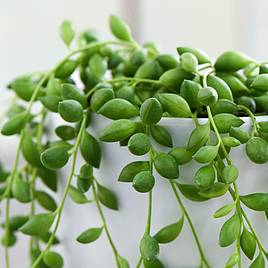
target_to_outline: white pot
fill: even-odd
[[[103,156],[100,169],[96,173],[96,177],[105,185],[114,191],[118,195],[120,202],[120,211],[113,211],[103,207],[110,231],[120,254],[130,261],[130,267],[135,267],[139,258],[139,242],[144,232],[147,216],[148,194],[137,193],[129,183],[121,183],[116,180],[122,168],[128,163],[146,157],[136,157],[129,153],[127,147],[120,147],[118,143],[102,143]],[[95,204],[77,205],[68,200],[64,212],[64,218],[62,226],[63,242],[68,268],[78,267],[80,268],[93,267],[110,268],[115,267],[114,257],[104,232],[101,238],[92,244],[82,245],[76,242],[75,238],[85,229],[102,225]],[[193,221],[207,257],[212,267],[222,267],[234,249],[234,245],[227,248],[220,248],[218,244],[218,237],[220,228],[226,219],[213,219],[212,215],[220,207],[231,202],[231,198],[227,193],[226,196],[204,202],[194,202],[181,197]],[[199,267],[200,261],[198,250],[187,222],[185,221],[182,232],[176,240],[168,244],[161,245],[160,258],[167,268]],[[180,217],[181,213],[173,193],[167,180],[156,175],[156,184],[153,191],[152,235],[165,225],[175,222]],[[267,178],[268,164],[258,165],[252,163],[246,156],[243,145],[232,150],[231,157],[239,169],[238,186],[241,194],[256,192],[265,192],[268,188]],[[194,125],[192,119],[162,119],[160,124],[168,129],[172,136],[175,146],[185,146]],[[268,243],[265,224],[267,224],[264,213],[253,213],[246,209],[256,230],[264,244]],[[180,167],[181,180],[190,184],[199,165],[193,161],[187,165]],[[102,129],[110,121],[100,117],[94,117],[91,124],[91,130],[97,137]],[[245,122],[243,128],[248,129],[252,126],[249,118],[242,118]],[[268,121],[268,116],[260,116],[258,121]],[[208,119],[199,119],[200,123],[205,123]],[[161,146],[160,150],[167,150]]]

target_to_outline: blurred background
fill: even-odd
[[[268,0],[189,0],[185,1],[173,0],[105,0],[48,0],[44,1],[28,0],[0,0],[0,87],[1,91],[0,98],[0,114],[4,111],[5,107],[8,102],[10,95],[3,90],[8,81],[18,75],[37,70],[45,70],[50,68],[66,54],[66,50],[59,37],[58,28],[62,20],[67,19],[72,21],[77,31],[89,28],[97,30],[104,39],[110,36],[107,22],[109,14],[115,14],[124,18],[130,25],[137,41],[141,42],[150,41],[156,41],[162,51],[176,54],[176,46],[183,46],[187,45],[197,47],[205,51],[213,58],[223,51],[232,49],[242,51],[254,58],[264,60],[268,60],[268,18],[267,14],[268,6]],[[14,155],[15,139],[2,137],[0,140],[1,158],[7,165],[11,166]],[[27,267],[27,257],[22,249],[27,244],[23,242],[15,249],[12,260],[14,267]],[[0,267],[4,267],[3,260],[3,252],[0,250]]]

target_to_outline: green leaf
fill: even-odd
[[[194,74],[184,71],[181,66],[179,66],[177,67],[169,70],[165,72],[161,75],[159,79],[160,83],[166,87],[171,89],[177,92],[179,92],[179,90],[182,84],[185,79],[192,79]]]
[[[1,242],[2,245],[7,247],[11,247],[15,245],[17,241],[17,238],[15,234],[10,232],[6,233],[4,233],[2,237]]]
[[[246,143],[249,139],[250,138],[250,134],[246,131],[240,128],[236,127],[231,127],[229,132],[230,136],[231,136],[239,140],[242,144]]]
[[[60,28],[60,35],[64,43],[65,43],[67,47],[69,47],[74,37],[75,33],[71,22],[67,20],[66,20],[62,22]]]
[[[236,147],[240,145],[241,145],[240,141],[237,139],[233,137],[222,137],[222,141],[224,145],[224,146],[231,147]]]
[[[198,64],[198,60],[195,55],[189,52],[185,52],[187,53],[183,53],[180,57],[180,62],[183,69],[184,70],[188,72],[196,72]]]
[[[138,108],[128,101],[124,99],[119,98],[113,99],[112,99],[107,102],[102,106],[98,112],[106,117],[114,120],[121,119],[126,119],[131,118],[136,116],[140,113],[139,112]]]
[[[163,70],[159,63],[155,60],[153,59],[149,59],[140,66],[136,72],[134,77],[136,78],[145,79],[150,79],[157,80],[161,75]]]
[[[165,153],[158,153],[154,159],[154,164],[155,168],[160,175],[166,178],[171,179],[175,179],[179,177],[179,172],[177,163],[173,156],[170,155]]]
[[[253,259],[256,249],[256,241],[252,233],[250,232],[244,227],[242,234],[240,238],[240,241],[241,247],[246,256],[251,260]]]
[[[55,78],[54,75],[51,75],[48,81],[47,85],[46,92],[48,96],[56,96],[60,97],[61,95],[61,82],[60,80]]]
[[[154,259],[149,261],[147,260],[143,260],[144,267],[147,268],[164,268],[164,266],[160,260],[156,258]]]
[[[216,174],[213,166],[211,164],[209,165],[204,166],[200,168],[199,168],[195,175],[194,180],[196,184],[199,189],[204,190],[211,188],[213,185],[215,180]]]
[[[208,198],[215,198],[219,197],[223,195],[227,192],[229,188],[229,184],[225,184],[220,182],[216,182],[211,188],[207,190],[203,190],[198,193],[203,197]]]
[[[163,126],[157,125],[151,125],[150,128],[150,132],[155,141],[164,146],[168,147],[172,147],[173,144],[171,135],[170,134]]]
[[[74,100],[63,100],[65,101],[61,101],[58,106],[58,110],[61,116],[65,121],[70,122],[77,122],[81,120],[83,115],[83,108],[81,104],[78,101]]]
[[[160,64],[163,69],[165,70],[169,70],[175,68],[179,66],[179,63],[177,59],[172,55],[168,54],[161,54],[157,56],[156,59]]]
[[[46,186],[50,189],[55,192],[57,192],[57,173],[54,171],[48,169],[44,167],[40,167],[42,168],[38,168],[38,175]]]
[[[169,243],[176,239],[179,235],[182,229],[184,220],[184,216],[182,216],[180,220],[172,224],[168,225],[157,232],[154,236],[155,239],[160,243]]]
[[[193,156],[193,157],[197,162],[202,163],[207,163],[212,161],[217,156],[219,148],[219,145],[208,145],[201,147]]]
[[[244,121],[238,117],[237,117],[234,115],[227,113],[220,113],[222,114],[218,114],[213,117],[214,121],[219,132],[220,133],[227,133],[229,132],[231,127],[240,127],[243,123],[244,125]]]
[[[255,193],[251,194],[240,196],[240,200],[248,207],[254,210],[259,211],[264,211],[268,209],[268,193]]]
[[[78,64],[79,63],[75,60],[67,59],[69,60],[66,60],[57,68],[55,72],[55,76],[58,78],[64,79],[70,77],[71,75],[75,70]]]
[[[51,268],[62,268],[64,265],[64,261],[62,257],[59,253],[51,251],[47,251],[44,255],[43,259],[45,264],[49,266]]]
[[[66,165],[69,159],[69,155],[67,151],[64,147],[53,147],[46,150],[42,153],[40,158],[43,165],[47,168],[53,170],[59,169]]]
[[[186,184],[177,184],[178,187],[181,193],[188,199],[192,201],[199,202],[207,201],[209,199],[205,197],[204,197],[199,194],[200,190],[194,185]]]
[[[180,90],[180,94],[187,102],[190,106],[192,108],[197,108],[201,107],[201,103],[199,101],[197,97],[198,96],[198,92],[202,89],[201,85],[193,81],[189,80],[184,80],[181,86]]]
[[[99,110],[105,103],[114,98],[114,93],[112,89],[110,88],[100,88],[102,89],[98,89],[93,95],[90,102],[91,108],[94,112],[98,112]]]
[[[55,211],[57,209],[57,205],[54,199],[47,193],[43,191],[35,191],[34,195],[38,203],[44,208],[50,211]]]
[[[180,96],[175,94],[169,93],[158,94],[158,98],[164,109],[166,111],[171,115],[175,117],[191,117],[192,114],[189,106],[187,102]]]
[[[40,156],[38,149],[37,150],[37,145],[33,140],[31,133],[29,131],[25,131],[23,138],[22,148],[22,152],[25,159],[29,164],[34,166],[37,167],[41,167]]]
[[[267,112],[268,110],[268,94],[266,94],[256,97],[254,97],[254,99],[258,106],[263,110]]]
[[[190,47],[177,47],[177,53],[178,51],[179,55],[182,55],[184,53],[190,52],[191,53],[198,59],[198,63],[200,64],[209,63],[211,62],[208,56],[202,51],[196,48]]]
[[[70,140],[74,139],[76,135],[75,130],[72,126],[64,125],[60,125],[62,126],[58,126],[55,130],[56,133],[58,137],[59,137],[63,140]]]
[[[187,146],[187,148],[190,152],[194,153],[198,151],[203,145],[205,145],[208,140],[210,133],[210,126],[207,122],[206,124],[200,125],[195,128],[192,132],[189,139]]]
[[[137,133],[133,135],[132,135],[128,142],[128,148],[131,153],[135,155],[143,155],[149,152],[149,151],[151,147],[151,143],[149,138],[146,134],[142,133]]]
[[[261,74],[257,76],[253,81],[250,86],[254,89],[261,92],[267,92],[268,90],[268,74]]]
[[[157,240],[149,235],[145,235],[142,239],[140,243],[140,251],[141,255],[144,260],[149,261],[153,260],[158,256],[160,249]]]
[[[225,247],[229,246],[237,239],[240,234],[240,219],[238,214],[236,212],[233,216],[224,223],[220,231],[219,243],[221,247]]]
[[[87,244],[95,241],[101,236],[103,229],[103,227],[99,227],[101,228],[90,228],[86,230],[79,235],[76,240],[80,243],[85,244]]]
[[[225,167],[224,168],[222,172],[222,176],[223,180],[225,183],[230,183],[228,184],[235,182],[238,177],[239,172],[237,168],[233,165],[229,165]]]
[[[70,186],[69,190],[69,194],[71,198],[75,203],[80,204],[84,204],[89,203],[89,201],[85,195],[83,193],[73,186]]]
[[[232,92],[230,88],[226,82],[220,78],[214,75],[209,75],[207,78],[207,84],[208,86],[213,88],[217,91],[218,97],[218,99],[223,99],[233,101],[233,97]]]
[[[211,106],[211,111],[213,115],[224,113],[237,114],[238,114],[238,106],[232,101],[225,99],[221,99],[216,102],[216,103]]]
[[[176,147],[169,151],[169,154],[173,156],[175,159],[178,165],[183,165],[191,161],[192,159],[192,153],[187,150],[186,148],[182,147]]]
[[[197,96],[198,100],[202,105],[209,106],[215,104],[218,99],[217,91],[214,88],[210,87],[205,87],[201,89],[200,89]]]
[[[120,268],[129,268],[130,267],[128,261],[124,258],[122,256],[118,256],[118,260],[119,262]]]
[[[137,126],[136,123],[130,120],[126,119],[120,119],[113,122],[107,126],[101,131],[100,138],[101,141],[109,142],[113,142],[120,141],[127,138],[132,135],[135,131]]]
[[[9,229],[11,232],[16,231],[23,225],[28,221],[29,217],[30,216],[20,215],[15,215],[17,216],[13,216],[9,218]],[[5,227],[5,223],[2,223],[1,225],[4,229]]]
[[[218,218],[223,217],[227,215],[235,208],[235,204],[233,203],[231,204],[225,205],[217,210],[213,215],[214,218]]]
[[[237,252],[233,253],[227,261],[224,267],[226,268],[230,268],[234,267],[237,263],[239,258]]]
[[[160,102],[155,98],[150,98],[146,100],[145,101],[141,106],[140,111],[140,117],[143,123],[146,124],[150,125],[155,124],[159,122],[162,116],[163,111]]]
[[[97,195],[101,203],[105,206],[109,208],[114,210],[118,210],[118,201],[117,197],[115,193],[109,189],[99,184],[97,186],[98,192],[97,190]]]
[[[27,112],[24,112],[17,115],[16,115],[7,121],[3,126],[1,130],[1,134],[7,136],[13,135],[15,134],[19,134],[21,131],[25,126],[28,120],[29,114],[28,116]]]
[[[30,184],[22,179],[18,173],[15,177],[13,182],[11,186],[13,196],[20,202],[25,203],[27,203],[31,201],[31,197]]]
[[[109,23],[110,29],[114,36],[121,40],[126,41],[131,41],[133,40],[129,26],[121,19],[114,15],[111,15],[109,18]]]
[[[250,160],[257,164],[263,164],[267,162],[268,160],[268,146],[267,142],[263,139],[259,137],[253,137],[249,139],[246,144],[246,153]]]
[[[91,134],[86,131],[84,131],[80,145],[80,150],[82,155],[86,162],[93,166],[94,167],[99,168],[101,159],[101,149],[99,143]]]
[[[139,192],[144,193],[151,191],[153,188],[155,183],[155,179],[153,175],[152,175],[150,171],[143,171],[135,175],[135,176],[133,180],[133,186],[135,190]]]
[[[56,216],[56,213],[41,213],[43,214],[39,214],[31,216],[29,219],[19,230],[23,233],[27,235],[34,236],[41,236],[48,232],[53,223]]]
[[[149,171],[149,162],[147,161],[136,161],[128,164],[123,168],[119,176],[118,181],[123,182],[132,182],[135,176],[139,173],[143,171]]]
[[[61,97],[53,95],[47,95],[49,96],[44,96],[39,98],[40,102],[42,103],[44,107],[48,109],[49,111],[53,112],[58,113],[58,105],[61,100],[62,100]]]
[[[250,268],[265,268],[265,262],[263,256],[264,255],[260,252],[256,259],[253,261],[249,267]]]
[[[221,54],[216,61],[215,66],[217,72],[234,72],[240,70],[238,69],[242,69],[254,61],[246,55],[240,52],[234,51],[228,51]]]
[[[79,92],[79,90],[75,85],[71,84],[64,83],[62,87],[62,98],[65,100],[75,100],[79,102],[83,107],[84,108],[88,107],[87,106],[87,99],[85,95]]]
[[[103,77],[107,70],[107,61],[102,57],[98,54],[94,54],[90,59],[89,63],[91,74],[96,77],[101,78]]]

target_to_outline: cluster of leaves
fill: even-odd
[[[109,22],[111,31],[117,40],[100,42],[93,32],[85,31],[78,37],[78,49],[71,49],[75,33],[69,21],[63,22],[60,29],[61,38],[71,52],[49,72],[29,75],[17,78],[7,86],[18,96],[7,113],[8,120],[2,127],[1,133],[6,136],[19,134],[20,140],[13,168],[10,172],[0,167],[0,200],[6,200],[6,217],[2,225],[4,232],[2,243],[6,249],[6,267],[9,267],[8,248],[15,244],[17,231],[31,236],[30,250],[32,267],[63,267],[63,259],[59,253],[51,250],[51,246],[59,243],[56,233],[67,194],[77,204],[96,203],[103,225],[84,230],[77,238],[77,242],[85,244],[97,240],[104,230],[113,250],[117,267],[124,268],[129,267],[127,260],[120,255],[111,237],[101,205],[116,210],[120,207],[114,192],[100,183],[94,176],[94,169],[101,167],[101,142],[119,142],[121,146],[127,146],[131,154],[143,157],[140,161],[129,162],[122,170],[118,177],[119,182],[131,183],[135,191],[149,194],[148,217],[144,234],[140,243],[140,260],[137,267],[165,267],[158,257],[160,249],[159,244],[170,243],[180,235],[185,217],[192,230],[200,253],[201,267],[210,267],[204,253],[190,217],[179,196],[179,192],[190,201],[200,202],[230,194],[234,201],[215,211],[214,218],[231,215],[221,228],[219,236],[219,246],[226,247],[236,243],[234,252],[227,261],[225,267],[241,266],[241,249],[249,260],[253,260],[250,267],[265,267],[264,257],[268,257],[242,206],[258,211],[268,213],[268,193],[251,193],[241,196],[236,185],[239,173],[229,154],[232,149],[245,143],[247,157],[256,164],[265,164],[268,160],[268,122],[257,122],[255,115],[267,114],[268,108],[268,68],[265,63],[259,63],[239,52],[229,51],[220,55],[214,64],[205,53],[196,48],[177,47],[179,58],[168,54],[161,54],[154,43],[147,43],[142,46],[135,42],[126,23],[113,15]],[[177,221],[164,227],[155,234],[151,235],[151,205],[156,172],[168,181],[182,212]],[[176,147],[171,135],[160,123],[163,117],[192,118],[195,126],[184,147]],[[57,203],[54,198],[57,187],[57,171],[65,166],[72,156],[72,166],[62,199]],[[179,167],[195,160],[201,165],[190,184],[181,184]],[[94,137],[88,130],[91,114],[98,114],[111,120],[98,137]],[[30,215],[9,216],[9,206],[11,199],[30,204]],[[49,113],[58,114],[65,123],[53,129],[57,137],[51,140],[45,120]],[[85,162],[80,168],[79,174],[75,173],[77,155],[79,150]],[[253,130],[245,131],[243,116],[250,116]],[[73,77],[74,72],[79,72],[84,88],[79,88]],[[18,162],[21,151],[26,165],[19,169]],[[39,214],[35,210],[36,202],[48,212]],[[48,190],[38,189],[36,183],[40,179]],[[198,117],[208,117],[208,122],[202,125],[198,122]],[[32,112],[34,105],[39,112]]]

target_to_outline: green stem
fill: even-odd
[[[148,79],[137,78],[133,77],[124,77],[122,78],[117,78],[110,80],[105,81],[112,84],[114,84],[115,83],[131,81],[131,82],[135,82],[136,84],[139,83],[145,83],[158,84],[158,85],[162,83],[158,80]]]
[[[251,111],[250,109],[243,105],[238,105],[238,109],[239,108],[247,113],[248,115],[251,119],[253,125],[252,134],[251,132],[252,136],[253,136],[258,133],[258,130],[259,126],[255,116]]]
[[[176,188],[176,183],[169,180],[170,184],[175,196],[178,203],[181,209],[187,220],[192,232],[198,248],[200,255],[201,259],[207,268],[211,267],[210,266],[206,258],[203,250],[198,236],[192,221],[189,214],[188,213],[182,202],[182,201],[179,196],[179,194]]]
[[[87,118],[87,114],[84,114],[82,122],[77,138],[74,148],[72,164],[71,171],[68,179],[60,205],[55,212],[57,213],[57,218],[54,229],[53,230],[51,235],[45,248],[40,254],[33,264],[32,264],[31,268],[36,268],[46,252],[49,250],[54,240],[60,221],[63,209],[68,192],[75,172],[75,167],[76,163],[77,155],[83,132],[85,128]]]
[[[93,194],[96,204],[98,211],[103,223],[103,227],[105,231],[107,237],[113,251],[117,267],[120,268],[119,258],[119,254],[113,241],[108,228],[107,225],[107,223],[103,212],[98,198],[95,185],[94,186],[95,178],[92,184],[92,188]]]

